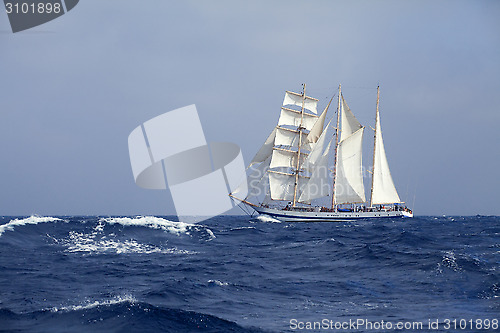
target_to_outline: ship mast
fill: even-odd
[[[339,135],[340,111],[341,107],[341,86],[339,83],[338,102],[337,114],[336,135],[335,155],[334,162],[334,173],[333,177],[332,196],[332,209],[336,208],[335,207],[335,189],[337,174],[337,155],[338,153]]]
[[[304,82],[303,87],[302,100],[301,113],[301,117],[300,126],[298,127],[299,135],[299,140],[297,154],[296,170],[294,188],[293,207],[296,207],[297,199],[297,190],[299,178],[300,166],[300,159],[302,140],[302,127],[304,112],[304,107],[306,95],[306,85]]]
[[[370,207],[372,207],[373,197],[373,190],[374,178],[375,158],[376,141],[377,133],[377,124],[379,120],[379,86],[377,86],[377,94],[376,113],[375,127],[374,134],[373,156],[372,171],[372,181],[371,188],[370,203]]]

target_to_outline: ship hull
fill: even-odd
[[[332,212],[310,211],[286,210],[280,210],[271,208],[257,207],[252,207],[260,214],[264,214],[270,216],[283,222],[340,222],[364,219],[383,218],[409,218],[413,217],[413,213],[406,211],[384,211],[362,212]]]

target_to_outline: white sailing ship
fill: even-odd
[[[371,176],[370,199],[367,203],[363,181],[362,144],[365,127],[361,125],[349,108],[343,96],[339,84],[337,115],[325,125],[326,115],[333,98],[319,116],[317,110],[318,99],[305,95],[306,87],[304,83],[302,93],[286,91],[278,123],[250,163],[247,169],[248,179],[230,195],[255,211],[286,222],[337,221],[370,218],[413,217],[412,211],[406,207],[400,199],[391,175],[383,143],[379,110],[379,90],[377,86],[377,101],[374,134],[373,165]],[[248,192],[245,198],[238,197],[239,192]],[[336,126],[330,123],[336,118]],[[330,157],[333,148],[334,156]],[[333,163],[328,162],[333,159]]]

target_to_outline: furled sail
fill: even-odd
[[[304,108],[310,111],[315,114],[317,114],[317,108],[318,100],[314,98],[307,96],[306,95],[304,99],[302,94],[299,94],[294,92],[286,91],[285,98],[284,97],[283,105],[294,105],[300,107],[304,104]]]
[[[377,109],[376,119],[374,157],[372,191],[371,205],[399,203],[401,202],[393,181],[390,171],[383,142],[380,121],[380,116]]]
[[[352,203],[360,203],[366,201],[362,174],[362,144],[364,128],[363,126],[350,136],[339,143],[338,150],[335,192],[335,204]]]

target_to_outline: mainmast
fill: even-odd
[[[338,154],[339,134],[340,113],[341,105],[341,86],[339,83],[338,102],[337,114],[336,135],[335,155],[334,162],[334,173],[333,177],[332,196],[332,209],[336,208],[335,207],[335,188],[337,173],[337,158]]]
[[[374,137],[373,154],[372,175],[371,193],[370,198],[370,207],[372,207],[373,197],[373,186],[374,182],[375,156],[376,143],[377,133],[377,125],[379,121],[379,86],[377,86],[377,92],[376,113],[376,117],[375,124]]]
[[[296,170],[294,188],[293,207],[295,207],[297,202],[297,189],[299,180],[300,164],[300,157],[302,141],[302,131],[303,127],[302,127],[304,112],[304,107],[306,95],[306,85],[304,82],[303,87],[302,100],[301,113],[301,117],[300,126],[298,127],[299,135],[299,140],[297,153]]]

